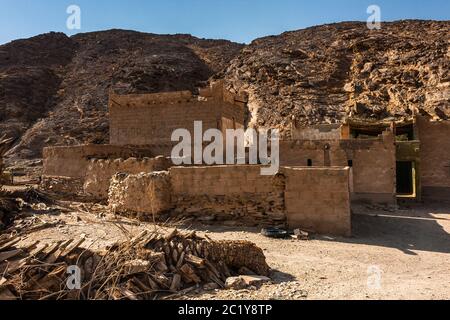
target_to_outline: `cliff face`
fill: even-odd
[[[251,124],[257,127],[277,127],[285,131],[293,120],[300,124],[332,123],[343,120],[347,116],[375,119],[408,117],[416,113],[428,114],[436,118],[447,119],[450,115],[450,22],[412,21],[402,21],[391,23],[384,23],[381,30],[369,30],[364,23],[342,23],[319,26],[256,40],[248,46],[233,60],[225,71],[218,74],[217,78],[225,78],[229,88],[234,91],[247,90],[250,94]]]
[[[121,93],[132,93],[186,90],[195,91],[198,86],[202,86],[212,75],[224,68],[231,59],[238,53],[242,46],[228,41],[199,39],[188,35],[166,36],[119,30],[80,34],[70,38],[63,34],[51,33],[24,40],[15,41],[0,47],[0,131],[10,136],[17,137],[21,140],[12,151],[13,156],[20,158],[32,158],[39,157],[44,146],[53,145],[68,145],[84,143],[108,143],[108,125],[107,108],[108,90],[113,89]]]

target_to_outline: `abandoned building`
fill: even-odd
[[[228,129],[246,128],[247,98],[245,94],[230,94],[220,82],[200,91],[197,97],[188,92],[129,95],[110,94],[109,108],[110,124],[110,145],[89,145],[73,147],[53,147],[44,149],[44,165],[41,187],[59,194],[80,196],[107,202],[115,213],[129,215],[146,220],[167,212],[176,216],[194,218],[202,221],[229,224],[284,226],[322,233],[349,236],[351,232],[351,207],[358,203],[369,203],[384,206],[395,206],[398,201],[450,201],[450,121],[432,121],[420,115],[408,121],[363,122],[349,118],[345,123],[302,127],[293,122],[290,136],[280,141],[280,170],[276,176],[260,176],[260,165],[185,166],[175,168],[169,160],[174,143],[170,140],[172,132],[179,128],[193,129],[194,121],[202,121],[204,130],[215,128],[224,132]]]

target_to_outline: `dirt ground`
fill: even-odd
[[[195,225],[184,224],[177,229],[199,230],[199,234],[206,234],[213,239],[236,239],[252,241],[264,250],[269,264],[273,269],[271,277],[273,282],[262,287],[238,291],[230,290],[205,291],[201,288],[183,299],[399,299],[450,299],[450,205],[440,205],[430,206],[416,205],[413,207],[400,209],[395,212],[363,208],[354,210],[353,219],[353,238],[335,238],[324,236],[313,236],[311,240],[305,241],[286,239],[280,240],[266,238],[259,234],[259,229],[253,228]],[[102,205],[71,203],[72,209],[63,211],[42,207],[38,220],[53,223],[57,226],[37,231],[29,235],[23,240],[24,244],[39,240],[44,242],[82,237],[86,238],[85,247],[100,248],[139,233],[146,228],[156,228],[152,223],[142,223],[110,215]]]

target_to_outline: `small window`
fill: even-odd
[[[312,167],[313,166],[313,162],[312,159],[308,159],[307,161],[307,165],[308,167]]]
[[[353,167],[353,160],[348,160],[348,167]]]

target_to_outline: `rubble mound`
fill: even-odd
[[[241,51],[224,72],[217,74],[214,78],[225,78],[229,89],[236,92],[248,91],[250,97],[249,108],[251,113],[249,121],[253,127],[277,127],[286,133],[292,122],[307,125],[339,122],[349,116],[376,120],[392,117],[398,118],[409,117],[416,113],[427,114],[437,119],[447,119],[450,115],[450,49],[448,40],[450,36],[450,21],[399,21],[382,24],[381,30],[369,30],[365,23],[349,22],[318,26],[255,40]]]
[[[0,46],[0,132],[21,139],[8,156],[15,158],[26,159],[40,158],[43,146],[68,145],[87,143],[106,143],[109,138],[107,103],[109,90],[114,90],[120,93],[148,93],[183,90],[195,91],[201,86],[215,73],[226,67],[227,63],[238,53],[243,46],[229,41],[199,39],[189,35],[158,35],[122,30],[105,31],[81,34],[69,37],[61,33],[51,33],[23,40],[19,40]]]
[[[0,235],[0,275],[0,299],[18,299],[29,300],[44,299],[59,300],[65,299],[82,300],[93,299],[102,300],[113,299],[120,300],[124,299],[135,300],[160,298],[169,294],[184,295],[195,289],[200,285],[214,286],[224,288],[228,278],[238,274],[239,269],[249,270],[255,274],[265,276],[270,272],[262,250],[252,243],[244,241],[213,241],[199,237],[194,233],[182,234],[175,230],[168,233],[162,233],[146,231],[125,243],[120,243],[98,252],[81,249],[83,239],[76,241],[72,239],[50,245],[36,244],[26,248],[19,248],[15,246],[21,239]],[[68,266],[77,266],[81,273],[79,290],[72,290],[68,286]]]

